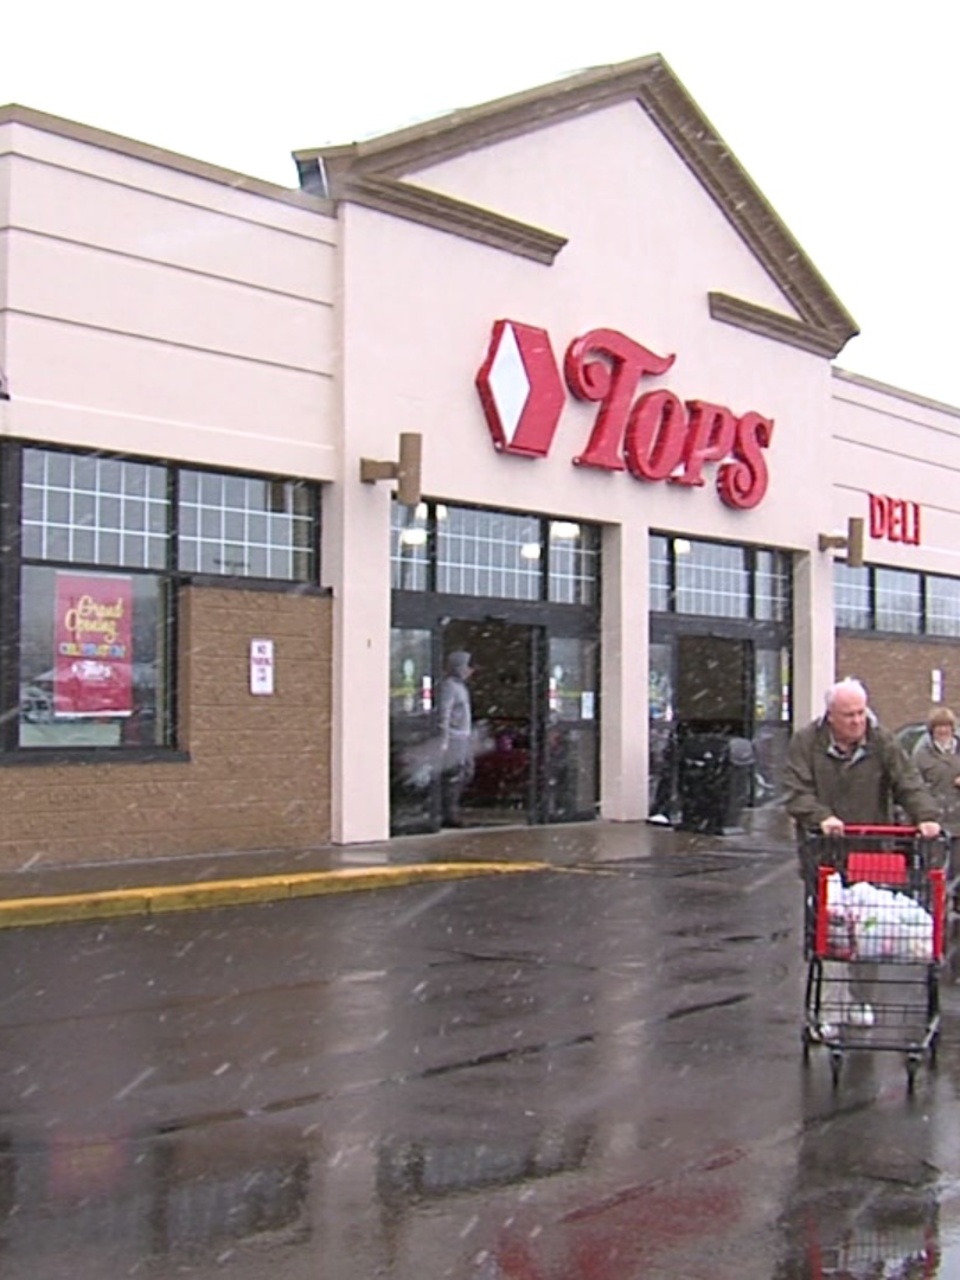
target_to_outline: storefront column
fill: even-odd
[[[333,721],[331,731],[331,830],[333,843],[344,844],[383,840],[389,836],[389,771],[390,493],[388,485],[362,485],[357,481],[331,486],[324,507],[324,583],[334,589]],[[359,458],[347,457],[344,470],[351,479],[358,474]]]
[[[797,729],[823,712],[825,692],[836,677],[835,666],[834,579],[832,556],[819,553],[799,553],[794,559],[794,630],[793,726]]]
[[[601,704],[601,817],[616,821],[632,821],[646,816],[648,755],[649,579],[648,531],[631,526],[629,538],[622,527],[604,528],[603,555],[603,598],[601,628],[602,699]]]

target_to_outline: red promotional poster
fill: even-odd
[[[129,716],[132,712],[132,583],[128,577],[59,573],[56,578],[54,711],[55,717],[72,718]]]

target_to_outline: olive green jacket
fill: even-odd
[[[960,741],[955,752],[942,752],[937,748],[929,734],[924,734],[915,746],[912,758],[924,782],[939,805],[941,823],[953,833],[960,832],[960,787],[955,786],[955,781],[960,774]]]
[[[887,825],[896,821],[895,806],[900,806],[916,826],[925,821],[940,821],[940,807],[924,783],[916,767],[890,732],[870,723],[862,747],[851,761],[830,754],[831,732],[825,720],[817,720],[797,731],[790,741],[782,777],[786,810],[801,832],[818,827],[823,820],[832,815],[849,824]]]

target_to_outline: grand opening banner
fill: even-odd
[[[54,715],[63,718],[128,716],[132,714],[132,583],[130,577],[77,574],[63,572],[56,575],[55,611]]]

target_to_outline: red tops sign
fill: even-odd
[[[764,453],[772,437],[774,421],[753,411],[737,416],[724,406],[700,400],[681,401],[673,392],[661,388],[636,396],[641,380],[666,373],[676,356],[660,356],[617,331],[597,328],[570,343],[563,362],[566,385],[576,398],[599,404],[593,427],[584,452],[573,459],[576,465],[628,471],[638,480],[659,481],[690,487],[703,486],[705,464],[717,464],[716,485],[721,500],[729,507],[749,510],[761,501],[767,489],[768,475]],[[503,319],[494,324],[488,355],[475,379],[496,449],[529,457],[547,457],[563,407],[563,386],[547,331]]]

